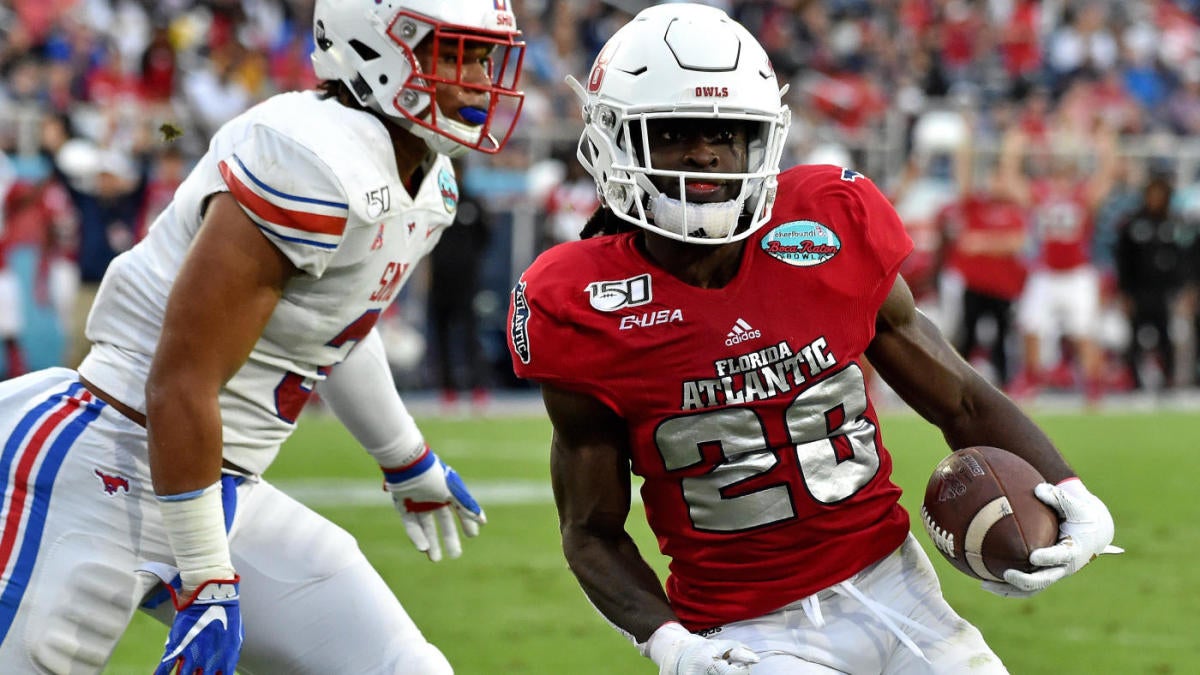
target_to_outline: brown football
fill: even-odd
[[[946,457],[938,464],[929,480],[921,510],[921,518],[927,532],[936,547],[955,568],[977,579],[1003,581],[1003,573],[1008,569],[1032,570],[1028,557],[1032,550],[1052,545],[1057,539],[1059,523],[1056,513],[1034,495],[1034,487],[1045,480],[1035,468],[1019,456],[996,447],[978,446],[959,450]]]

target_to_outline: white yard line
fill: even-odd
[[[375,506],[391,508],[391,501],[383,491],[379,480],[353,479],[283,479],[269,481],[276,487],[311,508],[358,506]],[[535,481],[472,481],[467,485],[471,493],[485,508],[492,505],[513,504],[550,504],[554,502],[549,482]]]

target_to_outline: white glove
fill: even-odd
[[[984,589],[1005,597],[1028,597],[1043,591],[1052,584],[1074,573],[1099,555],[1124,553],[1123,549],[1111,545],[1114,535],[1114,524],[1110,513],[1102,501],[1087,490],[1079,479],[1073,478],[1056,485],[1045,483],[1035,486],[1035,495],[1058,513],[1060,520],[1059,538],[1057,545],[1033,550],[1030,555],[1030,563],[1039,569],[1028,573],[1013,569],[1007,570],[1004,575],[1005,583],[983,582]]]
[[[426,553],[431,561],[438,562],[442,557],[442,544],[450,558],[460,557],[462,550],[455,521],[456,515],[466,537],[478,536],[480,525],[486,524],[486,517],[481,507],[469,493],[459,475],[426,447],[425,452],[411,464],[398,469],[383,469],[385,477],[384,489],[390,492],[395,506],[400,513],[407,535],[419,551]]]
[[[677,622],[668,622],[655,631],[644,645],[640,646],[641,651],[658,665],[660,675],[730,675],[749,674],[751,665],[759,661],[759,657],[750,649],[739,642],[731,640],[712,640],[693,634]]]

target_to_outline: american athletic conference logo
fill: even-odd
[[[439,172],[438,180],[438,184],[444,207],[448,213],[453,213],[457,207],[459,196],[458,185],[453,175],[444,169]]]
[[[818,222],[809,220],[787,222],[775,227],[762,238],[761,243],[762,250],[775,259],[792,266],[805,267],[820,265],[832,259],[841,249],[842,245],[838,236],[827,226]]]

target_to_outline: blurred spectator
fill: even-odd
[[[110,43],[105,46],[104,56],[101,61],[88,72],[84,83],[86,100],[106,108],[123,104],[136,105],[141,96],[141,82],[135,73],[126,66],[121,52],[114,44]]]
[[[1183,314],[1192,316],[1191,348],[1191,362],[1189,376],[1185,376],[1185,384],[1200,384],[1200,223],[1195,220],[1188,220],[1191,227],[1191,239],[1187,261],[1185,268],[1188,272],[1183,305]]]
[[[1023,84],[1031,82],[1036,79],[1042,64],[1042,56],[1040,46],[1040,0],[1016,0],[1008,5],[1010,9],[1006,17],[1002,17],[1004,21],[999,40],[1004,66],[1008,75],[1014,82]]]
[[[545,214],[541,249],[566,241],[577,240],[585,223],[599,205],[599,201],[595,181],[575,158],[573,153],[563,153],[561,161],[565,169],[565,176],[551,189],[543,207]]]
[[[3,359],[4,369],[0,371],[0,380],[20,376],[28,370],[24,352],[20,344],[20,336],[23,328],[24,314],[22,306],[19,280],[16,275],[8,266],[6,260],[7,245],[0,239],[0,346],[3,350]]]
[[[142,239],[154,221],[172,199],[176,190],[181,184],[189,168],[178,145],[167,144],[155,154],[150,167],[148,181],[144,193],[144,199],[136,230],[135,240]]]
[[[43,133],[46,151],[51,155],[55,173],[67,190],[78,217],[78,241],[76,255],[79,273],[79,288],[74,304],[74,314],[71,329],[71,354],[67,365],[74,367],[82,360],[90,346],[84,334],[84,326],[101,279],[113,259],[135,243],[148,180],[149,160],[141,155],[135,155],[116,147],[100,147],[79,139],[70,140],[63,121],[51,119]]]
[[[454,225],[445,230],[439,243],[430,255],[431,275],[428,302],[429,325],[433,334],[437,368],[436,385],[440,390],[442,403],[448,408],[457,404],[460,394],[469,390],[473,406],[481,407],[487,403],[491,384],[489,368],[479,337],[476,297],[480,291],[479,277],[483,255],[491,239],[489,216],[482,202],[464,189],[459,201]],[[460,171],[464,165],[459,162],[455,164]]]
[[[1097,121],[1089,126],[1095,135],[1089,139],[1068,139],[1093,145],[1096,155],[1096,165],[1089,176],[1080,171],[1080,156],[1058,154],[1059,146],[1031,153],[1037,173],[1030,180],[1019,171],[1012,171],[1018,182],[1015,188],[1019,201],[1032,209],[1036,253],[1031,274],[1023,294],[1018,318],[1024,339],[1024,370],[1014,383],[1014,395],[1027,397],[1048,381],[1043,372],[1042,351],[1046,338],[1060,335],[1066,338],[1079,362],[1086,396],[1089,402],[1096,403],[1103,393],[1103,353],[1095,338],[1100,312],[1100,275],[1092,261],[1091,246],[1096,211],[1115,183],[1117,163],[1116,136],[1112,129]],[[1066,361],[1061,361],[1049,381],[1056,386],[1074,386],[1075,377]],[[1017,146],[1010,151],[1014,161],[1029,149],[1022,133],[1017,133],[1009,140]]]
[[[1175,346],[1169,337],[1173,303],[1186,280],[1186,264],[1189,253],[1191,229],[1171,207],[1173,187],[1168,177],[1156,174],[1145,186],[1142,206],[1121,224],[1115,254],[1118,285],[1129,316],[1131,337],[1126,353],[1126,363],[1138,388],[1147,387],[1147,377],[1142,358],[1148,355],[1154,356],[1159,380],[1167,387],[1173,386],[1175,374]]]
[[[52,307],[61,332],[69,330],[72,305],[78,284],[78,273],[74,262],[75,212],[67,192],[51,171],[50,160],[40,155],[20,158],[22,170],[3,202],[5,248],[13,252],[23,249],[36,250],[37,260],[33,279],[24,281],[32,284],[34,301],[40,305]]]
[[[955,155],[955,172],[960,198],[948,211],[950,224],[944,228],[948,241],[948,267],[957,272],[964,284],[961,315],[962,327],[953,342],[963,358],[973,361],[976,351],[986,348],[981,333],[981,322],[986,319],[993,328],[986,350],[994,382],[1001,387],[1007,387],[1011,373],[1008,360],[1009,338],[1013,304],[1023,290],[1027,272],[1022,255],[1027,239],[1027,214],[1014,191],[1012,171],[1016,162],[1002,156],[980,184],[976,182],[975,155],[971,142],[964,142]],[[1015,150],[1010,142],[1005,148],[1010,152]]]
[[[1181,74],[1180,86],[1170,96],[1166,104],[1166,112],[1171,129],[1176,133],[1183,135],[1195,135],[1200,134],[1200,60],[1195,60],[1190,62]]]
[[[277,91],[301,90],[312,89],[319,83],[307,58],[313,48],[311,33],[305,31],[292,33],[282,48],[273,51],[268,64],[270,80]]]
[[[182,84],[183,95],[203,135],[207,138],[220,126],[247,108],[253,102],[252,93],[239,76],[243,53],[237,44],[214,38],[221,46],[213,52],[208,67],[189,70],[184,77]]]
[[[939,217],[943,209],[960,199],[960,189],[954,182],[953,158],[967,138],[968,131],[963,115],[957,110],[927,111],[918,119],[912,131],[912,149],[907,162],[895,185],[890,187],[889,195],[914,244],[914,249],[902,264],[900,272],[909,284],[918,305],[939,327],[946,335],[955,335],[959,328],[962,288],[961,279],[955,274],[943,274],[946,241]]]
[[[174,93],[177,68],[177,55],[171,42],[168,27],[159,25],[155,30],[149,43],[141,55],[140,64],[140,92],[144,100],[151,105],[160,105],[167,104]]]
[[[1047,46],[1047,64],[1054,82],[1060,89],[1074,77],[1085,71],[1100,72],[1114,68],[1119,56],[1119,44],[1108,25],[1107,6],[1098,0],[1085,0],[1081,2],[1063,4],[1062,24],[1050,35]]]

